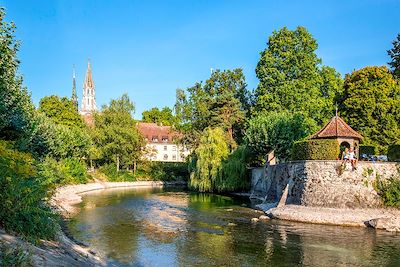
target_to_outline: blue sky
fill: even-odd
[[[7,21],[14,21],[17,26],[17,38],[22,41],[19,57],[21,61],[20,72],[24,77],[24,82],[31,92],[36,105],[43,96],[50,95],[71,96],[72,67],[75,63],[77,75],[78,97],[82,97],[82,87],[87,61],[90,57],[96,89],[98,106],[108,103],[111,98],[115,98],[127,92],[136,105],[136,118],[141,118],[141,111],[154,107],[173,106],[176,88],[185,88],[208,78],[210,74],[210,68],[219,69],[243,68],[249,89],[256,88],[258,81],[254,73],[260,52],[265,48],[268,37],[273,31],[284,26],[294,29],[298,25],[305,26],[317,40],[319,45],[317,52],[324,64],[334,67],[343,75],[359,68],[370,65],[385,65],[389,59],[386,52],[391,47],[391,43],[400,31],[400,0],[350,1],[251,1],[216,0],[210,1],[183,1],[59,0],[0,0],[0,5],[6,7]]]

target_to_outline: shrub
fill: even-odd
[[[116,165],[114,164],[106,164],[100,167],[100,171],[104,173],[107,177],[109,181],[115,182],[132,181],[136,181],[136,179],[133,174],[133,172],[129,171],[121,170],[117,172],[116,169]]]
[[[376,155],[376,151],[377,151],[375,146],[367,145],[360,145],[359,148],[359,153],[360,155],[365,154],[368,156],[371,155]]]
[[[388,160],[391,161],[400,161],[400,144],[393,144],[388,147],[388,151],[387,156],[388,154]]]
[[[34,266],[33,262],[32,257],[31,251],[27,251],[27,249],[19,245],[15,247],[10,247],[10,245],[0,243],[0,266]]]
[[[249,151],[245,146],[240,146],[234,151],[233,151],[223,163],[215,186],[217,191],[221,192],[226,191],[245,190],[249,188],[250,181],[249,180],[249,172],[246,166],[246,162],[248,161],[249,157]]]
[[[0,167],[1,171],[0,176],[0,226],[10,231],[13,231],[24,236],[28,239],[33,241],[39,238],[48,239],[54,238],[58,228],[57,217],[46,204],[44,201],[50,197],[48,189],[48,181],[39,175],[38,175],[35,161],[30,154],[20,152],[14,149],[13,144],[0,141]]]
[[[339,145],[336,139],[311,139],[309,140],[299,141],[294,143],[292,150],[292,159],[295,160],[337,160],[339,153]]]
[[[83,183],[87,183],[88,177],[86,170],[86,165],[78,159],[74,158],[68,158],[58,161],[52,158],[46,157],[39,166],[39,174],[43,177],[54,187],[58,185],[74,184]]]
[[[397,177],[393,177],[387,180],[382,180],[377,177],[376,182],[375,180],[374,187],[375,189],[382,198],[383,202],[384,202],[385,206],[394,207],[400,207],[400,176],[398,175]]]

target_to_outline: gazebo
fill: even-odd
[[[348,148],[353,147],[358,152],[358,147],[360,141],[363,137],[348,125],[343,119],[336,115],[321,129],[316,133],[309,138],[312,139],[336,139],[340,145]]]

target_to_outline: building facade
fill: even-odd
[[[181,135],[181,134],[173,130],[171,126],[167,126],[157,125],[156,123],[152,123],[138,122],[138,129],[144,138],[147,144],[143,155],[147,159],[151,161],[170,162],[184,162],[190,153],[190,151],[184,146],[177,143],[178,139]]]

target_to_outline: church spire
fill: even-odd
[[[72,94],[72,101],[74,105],[76,111],[78,111],[78,101],[76,87],[76,81],[75,70],[75,66],[73,66],[73,77]]]
[[[95,111],[97,110],[95,96],[95,88],[92,76],[90,61],[88,60],[87,70],[86,73],[85,80],[83,85],[83,89],[82,108],[81,113],[86,114],[90,114]]]

